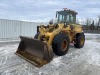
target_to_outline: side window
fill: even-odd
[[[59,15],[59,22],[64,22],[64,15]]]
[[[64,16],[60,15],[59,18],[60,21],[62,21],[62,17]]]

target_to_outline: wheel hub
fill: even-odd
[[[80,44],[83,45],[84,43],[84,38],[81,38],[80,40]]]
[[[62,45],[62,49],[64,52],[67,48],[68,44],[67,40],[63,40]]]

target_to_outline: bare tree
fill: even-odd
[[[92,24],[90,25],[90,29],[93,30],[94,30],[94,20],[92,20]]]
[[[97,17],[99,18],[97,28],[99,28],[100,26],[100,16]]]
[[[90,28],[91,23],[91,19],[87,19],[86,22],[86,29],[89,30]]]

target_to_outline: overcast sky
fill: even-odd
[[[0,0],[0,19],[4,19],[19,20],[34,21],[49,22],[47,21],[53,18],[55,18],[55,12],[58,11],[62,10],[62,8],[68,8],[74,10],[78,12],[78,18],[94,18],[98,16],[99,14],[100,16],[100,0]]]

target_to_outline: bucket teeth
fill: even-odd
[[[48,48],[47,44],[43,42],[36,39],[25,37],[21,36],[20,35],[21,41],[16,52],[16,54],[25,59],[33,64],[34,64],[39,67],[40,67],[48,63],[52,60],[53,56],[53,51]]]

